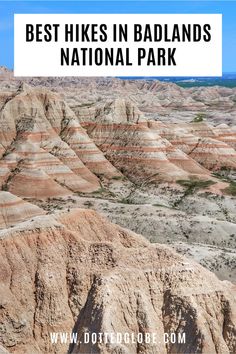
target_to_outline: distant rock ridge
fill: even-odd
[[[162,112],[181,109],[185,111],[195,111],[205,112],[216,108],[219,111],[236,111],[235,100],[236,88],[232,88],[220,86],[199,86],[188,88],[184,88],[170,81],[164,81],[145,79],[145,78],[137,80],[133,79],[123,79],[107,77],[53,77],[47,78],[41,77],[26,78],[14,77],[13,72],[3,67],[0,71],[1,86],[5,88],[16,88],[20,82],[24,82],[32,86],[47,87],[66,95],[71,91],[75,95],[86,96],[84,88],[93,95],[99,98],[105,94],[109,97],[113,93],[117,96],[122,96],[126,98],[131,96],[136,101],[140,109],[142,105],[142,111],[149,112]]]

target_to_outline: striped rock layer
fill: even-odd
[[[195,176],[203,177],[209,174],[207,170],[203,168],[196,162],[180,150],[175,148],[168,140],[162,138],[146,126],[141,124],[101,124],[91,123],[84,125],[88,133],[110,161],[127,176],[134,181],[139,180],[145,182],[165,181],[172,182],[178,179],[187,179],[191,176]]]
[[[0,191],[0,229],[4,229],[14,225],[38,215],[42,215],[46,213],[42,209],[35,205],[27,202],[8,192]]]
[[[100,104],[98,111],[89,109],[76,110],[77,116],[91,138],[115,167],[135,182],[139,181],[146,182],[165,181],[172,182],[179,179],[187,179],[193,177],[204,178],[210,175],[209,171],[203,167],[196,161],[182,150],[177,148],[169,141],[161,136],[149,123],[130,101],[122,99],[118,99],[113,102],[105,103],[102,109]],[[134,113],[130,117],[130,112]]]
[[[1,169],[0,180],[3,185],[13,192],[24,197],[28,196],[40,198],[45,198],[49,196],[61,196],[70,194],[74,192],[92,192],[100,188],[99,180],[93,172],[101,173],[107,177],[120,174],[106,159],[102,153],[91,140],[80,125],[72,111],[59,96],[43,89],[32,89],[24,84],[19,90],[6,99],[0,110],[0,119],[1,127],[0,136],[2,157],[0,163]],[[35,185],[35,189],[29,190],[31,185]],[[22,184],[24,177],[26,183]]]
[[[225,167],[236,169],[236,153],[235,149],[236,131],[232,128],[230,128],[226,125],[214,127],[211,125],[204,122],[186,124],[159,124],[155,122],[148,122],[149,126],[161,136],[171,142],[172,145],[181,150],[190,157],[192,158],[207,169],[212,170],[218,170]]]
[[[77,192],[90,193],[100,189],[99,177],[111,179],[125,175],[136,183],[144,183],[175,182],[176,180],[193,178],[212,179],[211,172],[225,167],[235,169],[236,165],[235,139],[236,131],[225,125],[221,125],[214,127],[204,122],[194,123],[166,124],[156,121],[147,120],[133,101],[127,98],[121,98],[103,101],[86,107],[77,105],[72,110],[60,96],[43,88],[32,88],[24,84],[16,91],[3,95],[0,110],[0,147],[1,151],[0,168],[0,182],[3,190],[7,190],[21,197],[42,199],[50,197],[68,196]],[[167,95],[166,88],[162,93]]]

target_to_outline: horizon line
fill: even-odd
[[[200,77],[205,78],[203,77],[221,78],[223,75],[228,74],[236,74],[236,70],[234,71],[226,71],[222,72],[222,76],[185,76],[188,77]],[[9,67],[3,64],[0,64],[0,68],[4,68],[10,71],[14,72],[14,69],[13,68],[9,68]],[[158,76],[145,76],[139,75],[141,76],[134,76],[137,77],[148,77],[146,78],[155,77],[160,77]],[[167,77],[174,77],[178,78],[179,77],[184,77],[182,76],[164,76]],[[118,76],[116,77],[121,77],[122,79],[122,76]],[[4,0],[7,1],[12,1],[10,0]],[[130,77],[128,76],[123,76],[126,77]],[[32,0],[27,0],[30,1]],[[76,1],[78,0],[73,0]],[[35,77],[37,77],[36,75]]]

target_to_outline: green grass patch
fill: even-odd
[[[81,104],[76,106],[76,108],[88,107],[92,107],[90,106],[94,105],[94,102],[84,102],[86,103],[81,103]]]
[[[112,180],[123,180],[126,178],[123,176],[114,176],[113,175]]]
[[[207,188],[212,185],[217,183],[211,180],[203,180],[191,179],[189,180],[177,180],[177,183],[182,186],[188,188],[186,189],[194,190],[203,189]]]
[[[92,193],[96,194],[99,194],[107,192],[107,189],[103,187],[100,188]]]
[[[154,205],[152,206],[165,208],[169,209],[173,209],[178,210],[178,209],[172,206],[168,206],[163,204],[154,203],[156,204],[152,204]]]
[[[211,180],[205,180],[191,179],[189,180],[177,180],[176,183],[177,183],[183,187],[185,188],[185,190],[182,196],[173,203],[173,207],[177,207],[184,199],[186,197],[192,194],[198,190],[207,188],[212,185],[217,183]]]
[[[128,198],[121,198],[123,199],[119,200],[119,203],[128,204],[135,204]]]
[[[227,188],[224,189],[225,192],[230,195],[235,196],[236,196],[236,182],[234,181],[232,181]]]

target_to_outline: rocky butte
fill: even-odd
[[[25,222],[9,230],[1,230],[1,289],[1,344],[12,353],[87,353],[92,351],[98,353],[149,353],[153,352],[168,353],[234,353],[236,348],[235,336],[236,332],[235,321],[235,286],[227,281],[221,282],[211,273],[196,263],[181,256],[164,246],[151,244],[142,237],[112,224],[95,212],[75,208],[73,211],[59,213],[53,216],[40,216],[31,221]],[[80,338],[84,331],[98,332],[158,332],[161,338],[165,332],[186,333],[186,344],[166,344],[162,342],[157,344],[95,345],[83,343],[71,347],[61,344],[55,346],[50,343],[49,333],[62,331],[68,332],[76,331]]]
[[[235,171],[236,167],[235,90],[217,86],[185,89],[174,84],[156,81],[85,78],[53,78],[15,79],[7,69],[1,68],[0,75],[0,352],[19,354],[111,353],[115,354],[156,353],[229,353],[236,353],[236,234]],[[157,333],[160,339],[155,343],[88,343],[81,338],[92,332],[125,333]],[[80,340],[76,343],[52,344],[50,333],[74,332]],[[164,333],[174,333],[177,337],[185,333],[186,341],[177,342],[163,341]]]

